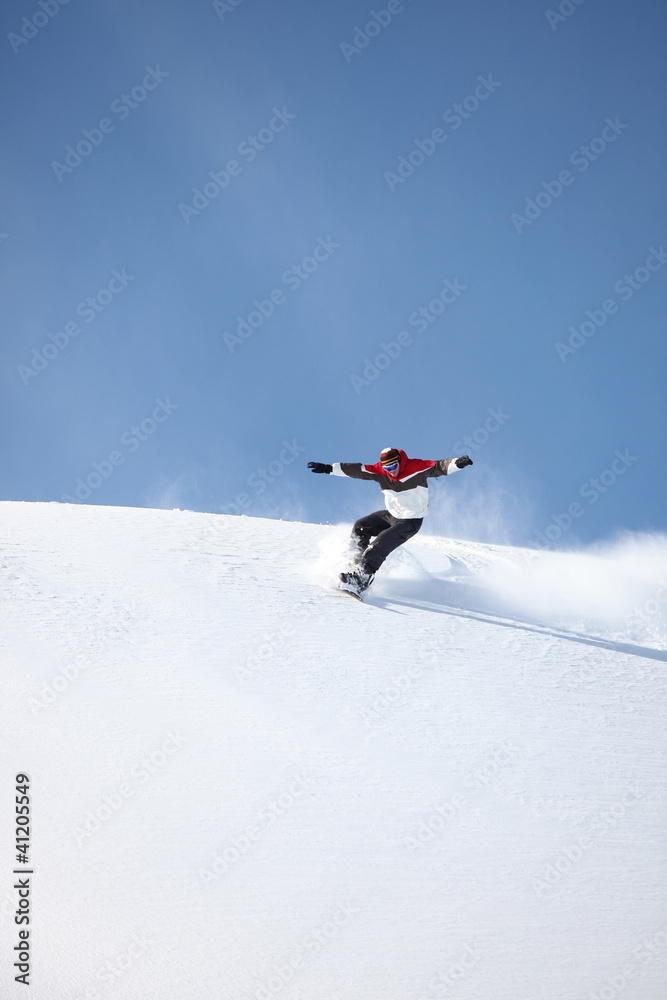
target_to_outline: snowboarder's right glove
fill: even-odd
[[[333,465],[314,462],[309,462],[307,466],[314,473],[322,473],[331,474],[333,469]]]
[[[465,455],[456,459],[455,462],[456,467],[460,469],[473,464],[473,463],[469,456]]]

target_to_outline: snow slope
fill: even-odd
[[[152,1000],[421,1000],[442,997],[464,1000],[663,1000],[666,983],[664,741],[667,577],[664,538],[629,538],[589,553],[542,553],[419,536],[389,558],[363,606],[332,588],[349,528],[161,510],[0,503],[3,680],[0,852],[0,979],[3,997],[25,996],[12,971],[15,924],[13,785],[16,772],[30,774],[32,799],[31,996],[34,1000],[93,998]]]

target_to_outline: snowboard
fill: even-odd
[[[363,599],[361,595],[355,590],[350,588],[350,586],[343,583],[339,583],[338,588],[341,592],[347,594],[362,603],[363,603]]]

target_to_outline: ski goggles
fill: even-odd
[[[388,462],[382,462],[382,466],[385,471],[394,472],[398,470],[400,462],[398,459],[393,459]]]

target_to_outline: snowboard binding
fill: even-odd
[[[339,589],[346,591],[361,600],[363,592],[368,589],[374,578],[375,574],[361,570],[354,572],[343,572],[339,574]]]

